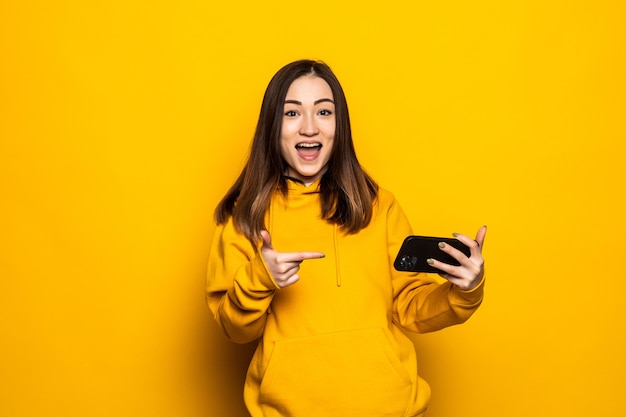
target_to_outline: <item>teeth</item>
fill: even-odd
[[[321,147],[321,144],[319,143],[299,143],[301,144],[297,144],[296,147],[301,148],[312,148]]]

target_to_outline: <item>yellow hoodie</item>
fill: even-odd
[[[430,275],[394,271],[392,264],[404,238],[412,233],[408,220],[393,196],[382,188],[379,193],[371,223],[357,234],[347,235],[336,226],[320,219],[319,182],[307,186],[290,179],[288,196],[274,195],[266,220],[273,247],[280,252],[317,251],[325,253],[326,258],[304,261],[299,272],[300,281],[281,290],[273,280],[260,253],[260,245],[255,249],[246,238],[235,230],[232,221],[217,227],[213,241],[208,266],[207,301],[220,328],[233,342],[244,343],[261,338],[249,367],[244,390],[246,406],[253,417],[323,417],[327,416],[408,417],[423,415],[429,401],[431,389],[418,375],[414,345],[400,329],[416,332],[434,331],[466,321],[482,302],[483,283],[467,293],[448,283],[440,284]]]

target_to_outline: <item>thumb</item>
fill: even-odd
[[[263,241],[262,250],[274,250],[274,249],[271,242],[271,237],[268,231],[264,230],[263,229],[260,233],[261,237]]]

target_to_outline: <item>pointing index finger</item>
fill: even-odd
[[[325,258],[325,254],[321,252],[310,252],[306,251],[308,252],[297,252],[293,253],[295,260],[302,262],[302,261],[312,259],[316,259]]]

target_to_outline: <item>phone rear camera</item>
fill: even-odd
[[[416,263],[417,259],[414,257],[409,256],[411,255],[404,255],[400,260],[399,264],[402,269],[408,270],[414,267]]]

